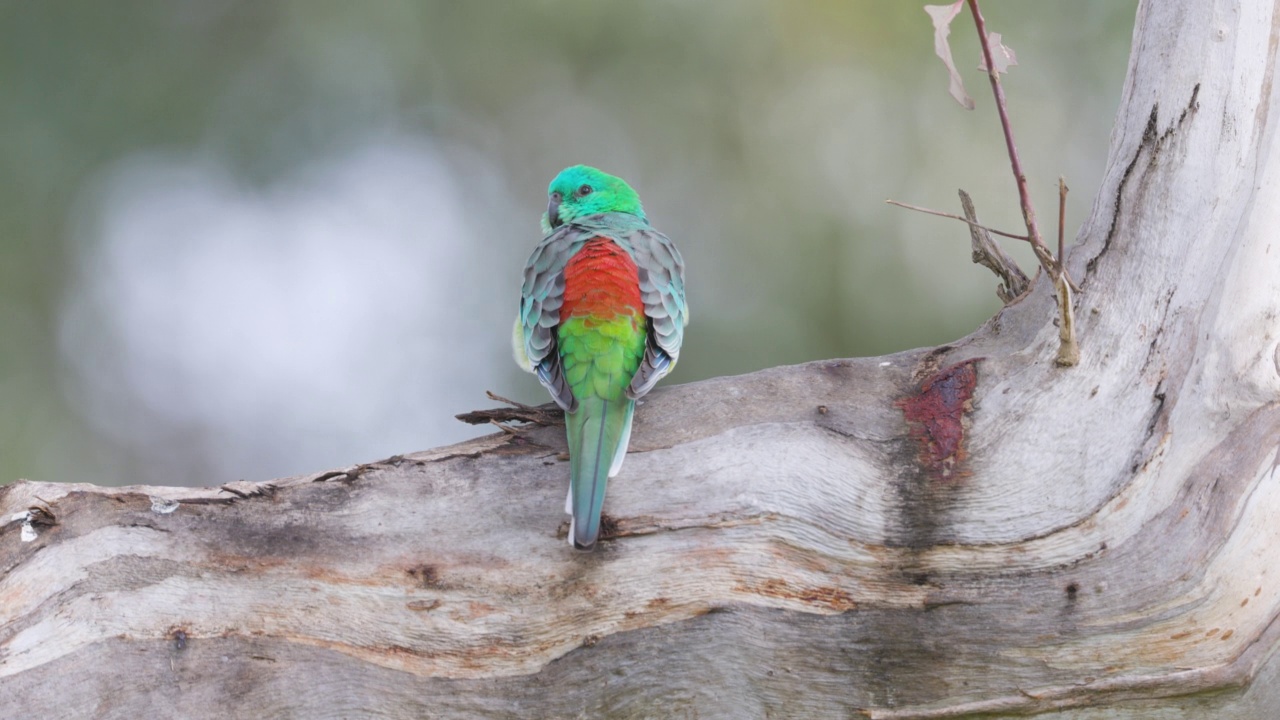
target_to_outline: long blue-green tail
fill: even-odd
[[[625,457],[635,405],[635,401],[624,397],[608,400],[598,397],[580,398],[575,412],[566,414],[566,420],[570,458],[571,485],[566,509],[572,516],[569,540],[576,549],[588,550],[594,546],[599,536],[601,512],[608,479],[618,472]]]

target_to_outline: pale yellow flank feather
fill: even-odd
[[[521,319],[517,317],[514,324],[512,340],[514,357],[518,365],[527,372],[536,373],[535,366],[527,354],[523,326]]]

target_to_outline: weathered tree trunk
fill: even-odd
[[[1280,144],[1280,96],[1273,82],[1280,26],[1277,4],[1254,0],[1143,2],[1105,180],[1068,265],[1083,289],[1075,301],[1082,356],[1078,368],[1057,368],[1052,287],[1044,280],[968,338],[946,346],[878,358],[819,362],[660,390],[637,413],[632,455],[609,491],[612,539],[593,555],[573,552],[563,539],[563,428],[543,427],[318,476],[208,490],[21,483],[0,490],[0,715],[32,717],[831,717],[920,718],[1065,710],[1058,718],[1267,718],[1280,716],[1280,566],[1280,353]]]

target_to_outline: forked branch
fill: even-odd
[[[1065,270],[1063,232],[1066,186],[1060,178],[1059,232],[1057,258],[1046,244],[1037,224],[1035,212],[1018,152],[999,75],[1013,60],[1012,52],[1000,44],[1003,55],[998,63],[991,44],[1000,37],[988,32],[977,0],[966,0],[974,18],[983,54],[983,65],[991,84],[1018,192],[1026,230],[1025,236],[994,230],[978,224],[971,203],[961,190],[966,217],[921,208],[890,200],[891,204],[963,221],[970,226],[974,248],[974,261],[992,269],[1003,283],[996,293],[1007,303],[1021,294],[1020,288],[1025,288],[1025,276],[1017,266],[991,239],[987,233],[1023,240],[1030,244],[1038,262],[1053,282],[1059,310],[1059,347],[1056,363],[1063,366],[1073,366],[1079,362],[1079,347],[1076,339],[1071,292],[1078,289]],[[961,0],[951,5],[926,7],[935,24],[935,43],[938,53],[951,72],[953,96],[967,108],[972,108],[972,102],[964,92],[945,40],[950,21],[961,11]]]
[[[1063,265],[1061,240],[1059,244],[1059,257],[1055,259],[1046,245],[1038,228],[1025,174],[1021,164],[1007,110],[1006,100],[991,47],[985,21],[981,13],[977,0],[967,0],[973,16],[983,54],[985,67],[993,90],[1011,164],[1019,194],[1022,212],[1032,247],[1037,259],[1054,283],[1059,309],[1059,336],[1060,342],[1056,363],[1063,366],[1075,366],[1079,360],[1079,350],[1075,335],[1070,281]],[[1065,200],[1065,192],[1059,195]]]

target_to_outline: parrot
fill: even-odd
[[[670,239],[650,226],[636,192],[624,180],[587,165],[575,165],[558,172],[548,187],[548,206],[541,219],[543,235],[524,268],[519,309],[513,331],[513,350],[519,367],[535,375],[565,414],[570,461],[570,484],[565,511],[570,515],[569,544],[580,550],[592,550],[599,538],[602,507],[608,479],[617,475],[626,455],[636,403],[676,366],[689,313],[685,297],[683,259]]]

